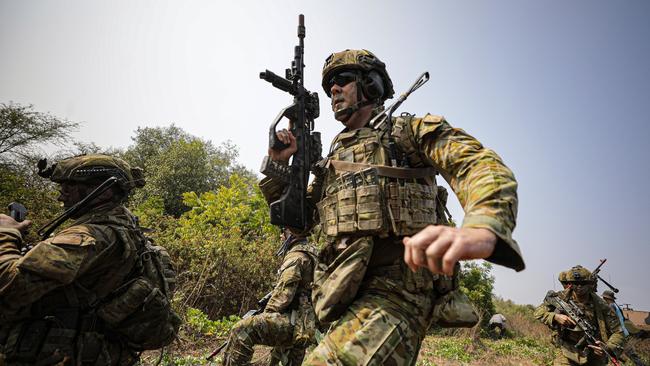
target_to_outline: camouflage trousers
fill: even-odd
[[[339,365],[351,366],[356,365],[388,365],[392,366],[415,365],[421,344],[431,320],[433,304],[431,274],[420,271],[415,275],[403,265],[399,265],[397,270],[390,274],[367,274],[356,298],[340,318],[332,324],[322,340],[306,358],[302,365],[320,366]]]
[[[284,366],[296,366],[301,364],[305,351],[304,347],[293,347],[294,331],[294,326],[291,322],[290,313],[272,313],[262,313],[240,321],[234,326],[230,334],[228,346],[225,351],[224,360],[224,366],[234,366],[249,365],[254,351],[253,347],[257,344],[270,346],[274,347],[269,365],[279,365],[281,361]]]

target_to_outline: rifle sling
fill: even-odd
[[[434,168],[430,167],[422,168],[413,168],[395,167],[353,162],[334,160],[329,160],[328,165],[331,165],[335,170],[347,172],[357,172],[367,168],[372,168],[376,169],[378,175],[392,178],[407,179],[420,179],[434,176],[438,173]]]

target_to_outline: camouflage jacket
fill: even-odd
[[[587,317],[587,321],[593,325],[600,332],[597,336],[600,340],[606,343],[608,350],[616,354],[620,354],[625,343],[625,340],[621,326],[616,316],[606,302],[594,293],[591,293],[589,300],[586,304],[578,304]],[[553,339],[560,347],[564,356],[571,360],[580,364],[584,364],[588,362],[588,357],[583,353],[576,349],[575,344],[583,337],[581,332],[559,327],[559,325],[554,320],[555,313],[556,308],[545,300],[541,305],[537,307],[534,313],[535,317],[550,328],[553,332]],[[568,289],[557,293],[560,298],[566,299],[568,295]]]
[[[64,308],[77,307],[85,307],[109,294],[122,284],[136,262],[136,222],[134,217],[124,206],[108,205],[99,207],[77,219],[72,225],[60,231],[52,237],[38,243],[22,257],[19,251],[22,240],[21,233],[14,229],[0,228],[0,347],[11,339],[11,334],[21,323],[43,318]]]
[[[519,271],[524,269],[525,265],[518,245],[512,237],[512,232],[515,228],[518,202],[517,193],[517,183],[512,172],[508,169],[497,154],[483,145],[463,130],[450,126],[444,118],[428,114],[421,118],[405,119],[401,117],[395,118],[391,134],[395,137],[396,143],[407,155],[412,167],[433,167],[444,177],[458,198],[465,212],[462,227],[485,228],[496,234],[498,240],[495,250],[487,260]],[[266,177],[259,184],[268,202],[278,198],[282,191],[282,184]],[[370,146],[358,146],[349,157],[351,161],[357,162],[357,154],[367,154],[367,149],[377,148]],[[369,128],[362,128],[352,131],[343,130],[336,139],[344,135],[349,138],[362,133]],[[313,192],[319,191],[327,183],[316,177],[311,187]],[[321,197],[311,196],[314,205]],[[336,145],[331,153],[336,153]]]
[[[309,293],[313,277],[313,273],[315,262],[315,249],[309,243],[303,243],[299,244],[295,244],[287,253],[279,270],[279,279],[275,286],[270,299],[265,308],[265,312],[282,312],[295,309],[298,305],[300,295],[306,295],[307,300],[309,297]]]

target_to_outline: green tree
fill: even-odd
[[[36,162],[43,154],[40,148],[43,144],[59,145],[71,140],[70,133],[77,128],[78,124],[54,116],[48,113],[37,112],[32,105],[22,105],[9,102],[0,104],[0,177],[0,207],[4,210],[11,201],[20,202],[28,208],[28,218],[35,222],[33,227],[38,227],[53,217],[60,209],[57,199],[58,193],[53,183],[36,175]],[[35,230],[31,230],[28,240],[36,240]]]
[[[46,143],[59,145],[70,140],[70,133],[77,128],[78,124],[54,116],[50,114],[35,111],[32,105],[22,105],[9,102],[0,104],[0,162],[9,163],[15,163],[22,158],[28,158],[39,155],[41,145]]]
[[[214,319],[233,314],[243,314],[254,305],[256,300],[272,288],[279,259],[274,255],[279,243],[279,231],[269,223],[268,207],[259,189],[237,174],[232,174],[228,183],[214,190],[198,194],[192,192],[184,194],[185,204],[192,208],[176,220],[162,214],[161,200],[149,200],[146,205],[139,206],[135,213],[141,216],[143,225],[157,227],[153,235],[156,242],[166,247],[174,260],[179,276],[177,290],[178,303],[200,309]]]
[[[210,142],[191,135],[176,126],[172,125],[168,127],[138,128],[133,138],[134,144],[127,149],[122,156],[133,165],[142,167],[145,172],[146,186],[134,195],[132,202],[135,206],[142,204],[152,197],[159,197],[163,201],[165,214],[178,217],[189,208],[183,203],[182,193],[189,192],[203,193],[228,183],[228,179],[231,174],[236,173],[251,181],[255,178],[254,174],[234,162],[239,152],[236,147],[228,142],[216,147]]]
[[[459,279],[460,288],[469,298],[482,315],[482,322],[484,326],[489,319],[495,312],[495,307],[493,301],[493,292],[495,277],[491,274],[492,266],[490,263],[483,261],[469,261],[462,264]]]

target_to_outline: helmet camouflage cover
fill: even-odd
[[[565,282],[576,282],[593,281],[592,274],[589,270],[579,265],[577,265],[568,270],[564,272],[565,274]]]
[[[60,183],[67,182],[77,182],[84,183],[115,176],[121,189],[128,192],[134,188],[144,186],[144,178],[142,168],[131,168],[129,164],[125,161],[116,157],[100,154],[91,154],[89,155],[82,155],[59,161],[47,170],[43,169],[39,161],[39,175],[48,178],[54,182]]]
[[[379,73],[383,82],[384,93],[381,99],[383,101],[390,98],[394,95],[394,91],[392,82],[386,70],[385,64],[376,57],[372,52],[365,50],[353,50],[347,49],[341,52],[331,54],[326,60],[322,72],[322,86],[326,94],[331,97],[331,92],[327,86],[330,79],[337,73],[343,70],[359,70],[365,73],[369,72],[373,70]]]

